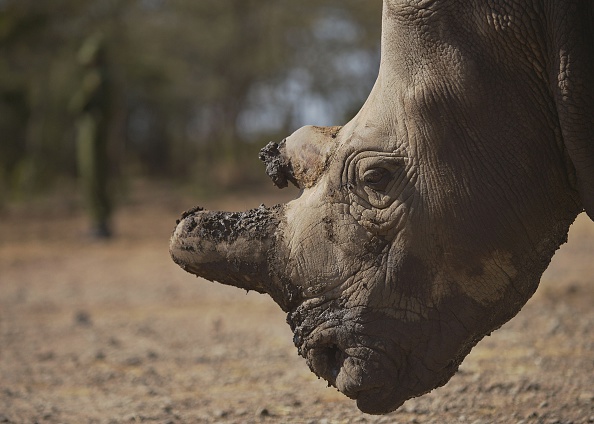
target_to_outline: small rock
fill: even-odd
[[[405,412],[412,414],[415,413],[416,407],[417,406],[415,402],[415,400],[409,400],[408,402],[404,404],[403,408]]]
[[[9,424],[12,423],[10,419],[5,415],[4,414],[0,414],[0,423],[5,423]]]
[[[121,342],[116,338],[115,337],[111,337],[108,341],[108,344],[113,347],[119,347],[121,346]]]
[[[540,403],[539,407],[540,409],[548,407],[549,405],[547,401],[542,401],[544,402]]]
[[[218,410],[214,412],[214,416],[217,418],[225,418],[229,416],[230,414],[230,412],[226,410]]]
[[[578,293],[579,289],[580,289],[578,285],[575,282],[567,287],[566,292],[568,294],[574,294]]]
[[[105,353],[101,350],[96,352],[95,357],[96,360],[104,360],[106,357]]]
[[[75,324],[83,326],[91,326],[92,324],[91,318],[90,314],[86,311],[78,311],[75,315]]]
[[[529,383],[525,388],[524,390],[527,391],[538,391],[542,388],[541,387],[539,383]]]
[[[38,359],[41,361],[47,361],[51,360],[55,358],[55,355],[53,351],[46,351],[48,352],[43,352],[38,355]]]
[[[257,415],[264,417],[268,417],[271,416],[270,412],[267,408],[263,408],[258,411]]]
[[[130,357],[124,361],[124,364],[128,366],[138,366],[142,364],[142,359],[138,357]]]

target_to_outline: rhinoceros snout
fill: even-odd
[[[198,276],[249,290],[254,290],[264,293],[270,284],[267,258],[274,241],[274,231],[279,222],[279,207],[267,208],[263,206],[244,212],[210,212],[198,207],[184,213],[178,222],[170,241],[170,253],[174,261],[185,270]]]
[[[392,388],[392,384],[397,374],[393,367],[385,365],[385,358],[379,358],[376,352],[361,346],[356,345],[344,347],[334,343],[309,348],[305,353],[308,365],[315,374],[327,381],[329,386],[333,386],[346,396],[357,401],[358,407],[364,412],[372,414],[381,414],[393,411],[410,396],[402,395]]]
[[[207,211],[197,207],[185,212],[179,220],[170,240],[170,254],[175,263],[188,272],[211,281],[215,281],[244,289],[269,294],[286,312],[300,299],[295,287],[276,270],[279,262],[283,262],[277,253],[277,231],[284,215],[284,208],[281,204],[270,208],[262,206],[243,212],[219,212]]]

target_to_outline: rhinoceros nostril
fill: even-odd
[[[334,383],[334,382],[340,371],[340,369],[344,360],[344,356],[343,352],[339,349],[337,345],[333,344],[323,348],[321,352],[325,359],[326,364],[325,368],[326,370],[327,376],[331,378],[330,383]]]

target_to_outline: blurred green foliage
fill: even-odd
[[[75,117],[71,103],[81,85],[82,71],[78,56],[85,39],[94,34],[103,33],[112,89],[109,137],[110,174],[117,177],[136,175],[173,178],[198,186],[214,180],[219,188],[259,181],[262,170],[257,164],[257,150],[269,140],[282,138],[303,124],[343,124],[361,106],[378,72],[381,5],[379,0],[137,0],[0,0],[0,201],[48,188],[57,181],[76,178]]]

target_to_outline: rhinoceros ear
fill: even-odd
[[[555,56],[554,72],[552,81],[555,94],[562,134],[568,155],[574,166],[577,179],[577,188],[584,208],[590,218],[594,221],[594,6],[592,0],[583,0],[575,2],[555,2],[563,17],[562,22],[558,22],[554,32],[555,45],[553,52]]]

